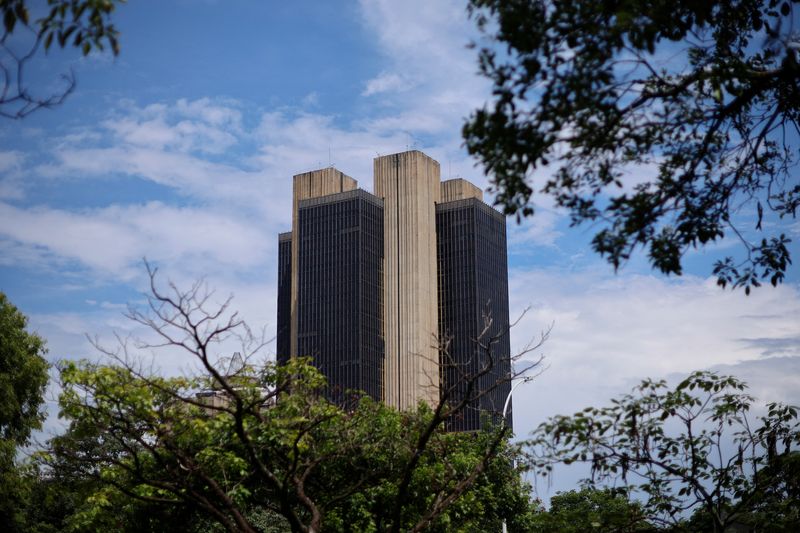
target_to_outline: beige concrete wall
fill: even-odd
[[[374,163],[374,180],[375,194],[384,199],[384,317],[385,339],[384,403],[400,409],[413,408],[421,398],[434,406],[439,400],[439,363],[436,342],[438,331],[438,308],[435,204],[440,198],[440,168],[438,162],[419,151],[411,151],[375,158]]]
[[[472,183],[462,178],[457,178],[441,182],[441,203],[469,198],[476,198],[483,201],[483,191]]]
[[[297,356],[298,315],[297,311],[299,276],[299,264],[298,207],[301,200],[357,189],[357,181],[332,167],[330,167],[295,175],[293,179],[293,207],[292,216],[291,303],[290,356]]]

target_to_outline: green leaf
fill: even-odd
[[[13,32],[17,19],[17,18],[13,10],[7,9],[4,14],[4,22],[6,33],[10,34]]]

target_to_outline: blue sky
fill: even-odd
[[[173,281],[184,285],[204,275],[221,297],[230,294],[248,322],[272,334],[275,322],[277,233],[290,228],[291,175],[332,163],[371,190],[373,157],[414,147],[441,161],[442,178],[462,176],[484,187],[488,181],[463,150],[460,132],[464,118],[491,96],[488,83],[476,75],[475,52],[465,46],[476,37],[462,2],[363,0],[359,2],[302,2],[143,0],[124,5],[114,14],[123,47],[118,58],[98,53],[83,59],[72,51],[56,52],[30,66],[30,85],[46,89],[58,83],[58,72],[75,69],[77,89],[60,108],[40,111],[21,121],[0,121],[0,288],[30,317],[32,327],[48,339],[51,360],[97,356],[84,335],[141,334],[121,314],[127,304],[141,302],[146,285],[141,259],[145,256]],[[700,368],[719,368],[747,379],[759,399],[800,402],[800,282],[795,265],[783,287],[758,289],[750,296],[718,290],[710,276],[712,262],[736,244],[727,240],[686,257],[687,272],[682,278],[664,278],[636,256],[617,274],[588,248],[592,227],[570,228],[564,215],[543,200],[536,216],[519,226],[509,219],[511,313],[515,316],[530,308],[513,334],[512,346],[519,348],[551,322],[555,327],[543,350],[549,370],[514,394],[516,432],[524,436],[547,415],[574,411],[628,391],[641,377],[675,377]],[[188,362],[173,353],[151,356],[168,373],[188,368]],[[780,222],[799,261],[800,224],[791,220]]]

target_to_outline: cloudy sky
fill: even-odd
[[[363,0],[359,2],[301,2],[141,0],[122,6],[114,16],[121,33],[121,56],[56,52],[30,66],[29,84],[42,92],[58,87],[60,73],[73,69],[79,82],[75,92],[57,109],[40,111],[21,121],[0,121],[0,289],[30,317],[32,327],[49,340],[50,359],[96,357],[84,334],[110,338],[112,332],[134,331],[121,314],[127,304],[141,302],[146,280],[141,260],[145,257],[179,285],[204,276],[220,297],[229,294],[250,324],[275,332],[277,234],[290,228],[291,175],[332,164],[372,189],[372,157],[417,147],[441,162],[442,178],[461,176],[485,187],[488,181],[463,150],[460,131],[465,117],[489,98],[489,84],[476,75],[475,52],[466,46],[476,36],[462,2]],[[756,290],[751,296],[719,290],[710,276],[711,264],[733,244],[726,241],[686,257],[687,275],[671,280],[653,272],[640,256],[616,274],[588,249],[592,227],[570,228],[564,215],[543,204],[535,217],[519,225],[509,219],[511,315],[530,309],[513,333],[512,345],[519,348],[551,323],[555,326],[545,348],[547,372],[515,392],[515,429],[523,436],[550,414],[571,412],[628,391],[643,376],[675,378],[697,368],[719,368],[748,380],[759,399],[800,403],[800,281],[796,265],[783,286]],[[165,371],[179,371],[184,363],[165,353],[155,359]],[[800,240],[798,221],[784,221],[782,231]]]

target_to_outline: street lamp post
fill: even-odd
[[[502,423],[505,427],[508,408],[510,404],[511,398],[514,391],[520,384],[526,383],[533,380],[535,376],[525,376],[513,383],[505,401],[502,413]],[[506,521],[507,520],[503,519],[502,524],[502,533],[507,533],[507,526]],[[516,461],[517,460],[513,459],[513,467],[516,468]]]
[[[502,413],[502,418],[504,426],[505,424],[508,407],[509,407],[511,398],[514,391],[519,385],[532,381],[535,376],[526,376],[522,377],[513,384],[505,401]]]

